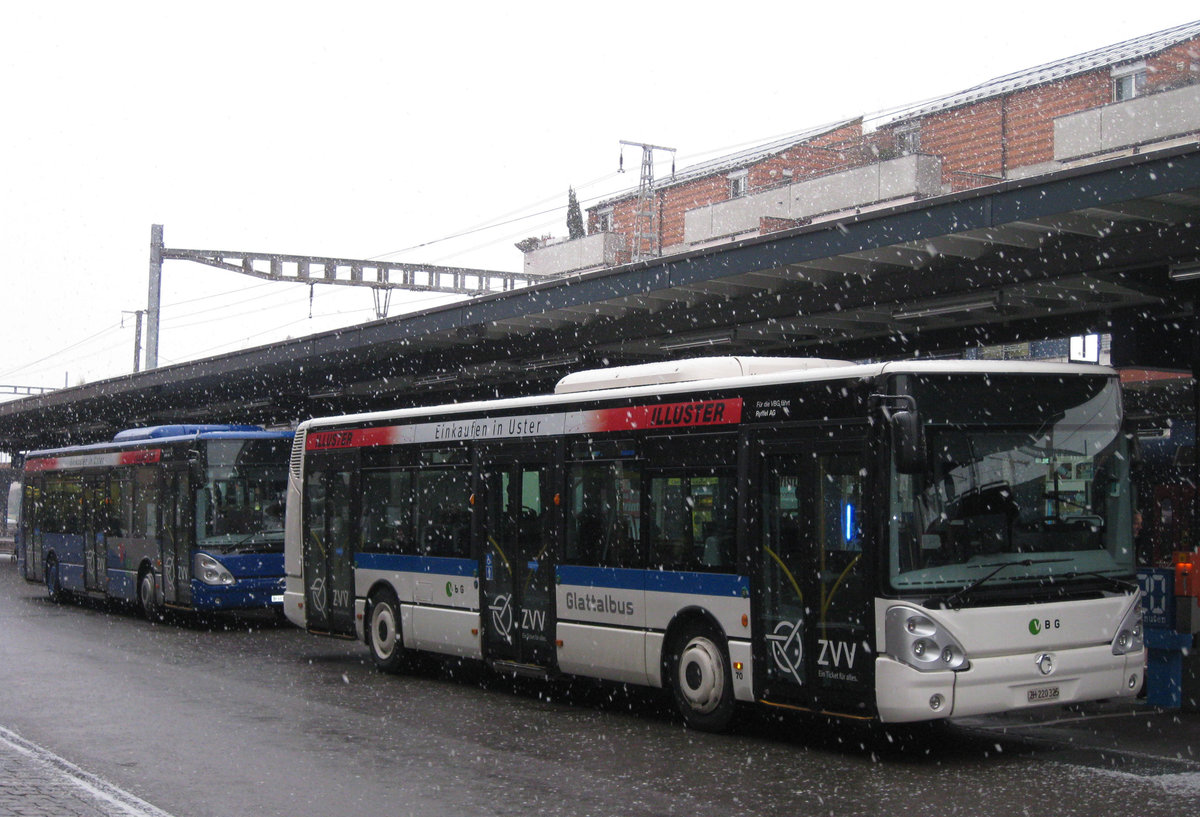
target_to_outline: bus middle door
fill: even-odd
[[[313,452],[305,468],[303,556],[308,630],[355,638],[354,546],[358,514],[357,483],[358,479],[357,452]]]
[[[553,613],[554,553],[553,538],[555,511],[551,487],[549,450],[529,447],[518,450],[485,450],[481,473],[481,489],[476,510],[481,541],[481,611],[484,656],[490,660],[546,667],[553,661]]]
[[[103,475],[85,477],[82,487],[84,502],[83,539],[84,554],[84,584],[86,590],[103,593],[107,592],[108,584],[107,561],[108,557],[107,541],[107,521],[110,511],[107,501],[107,480]]]

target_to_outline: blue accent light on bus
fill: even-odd
[[[852,504],[846,503],[843,507],[843,532],[844,542],[849,543],[854,539],[855,523],[855,509]]]

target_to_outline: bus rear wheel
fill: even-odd
[[[375,665],[384,672],[396,673],[403,667],[405,654],[400,627],[399,604],[394,594],[389,591],[381,591],[371,595],[368,603],[366,639]]]
[[[65,593],[62,587],[58,563],[56,558],[52,556],[46,560],[44,571],[44,576],[49,600],[56,603],[63,601],[65,598]]]
[[[157,601],[154,572],[148,568],[141,573],[138,582],[138,600],[141,613],[146,620],[155,623],[161,621],[163,617],[162,611]]]
[[[676,706],[687,726],[701,731],[716,732],[724,731],[730,723],[734,710],[734,703],[728,656],[723,645],[723,638],[712,627],[704,625],[692,625],[671,641],[673,646],[669,658],[669,681]]]

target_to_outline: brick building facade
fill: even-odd
[[[1005,76],[941,98],[881,114],[810,129],[760,147],[684,169],[655,183],[652,232],[658,254],[669,254],[717,244],[856,212],[1036,175],[1153,146],[1196,140],[1200,133],[1200,25],[1197,21]],[[525,252],[525,272],[549,274],[627,263],[637,216],[637,192],[631,191],[591,207],[587,214],[589,236],[572,242],[545,242]]]

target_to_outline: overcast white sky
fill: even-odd
[[[146,308],[150,225],[164,224],[165,246],[377,259],[520,270],[516,241],[528,235],[564,234],[568,185],[576,186],[583,204],[636,184],[640,154],[626,150],[626,175],[615,174],[621,139],[675,146],[680,167],[798,130],[951,92],[1003,74],[1200,18],[1194,2],[859,3],[536,2],[417,4],[354,2],[62,3],[6,4],[0,15],[0,248],[3,314],[0,324],[0,385],[61,387],[125,374],[133,365],[133,311]],[[160,364],[211,356],[374,318],[370,291],[317,288],[311,310],[307,286],[266,282],[185,262],[165,263]],[[427,307],[428,296],[395,294],[391,314]]]

